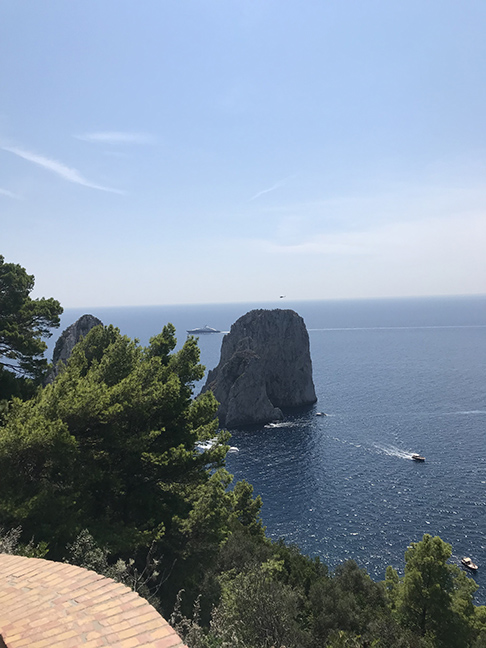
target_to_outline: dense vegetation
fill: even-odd
[[[33,275],[29,275],[22,266],[12,263],[5,263],[4,257],[0,255],[0,398],[31,395],[35,384],[39,382],[47,367],[47,361],[44,357],[46,345],[42,338],[51,336],[50,328],[59,326],[59,319],[62,309],[58,301],[44,298],[34,300],[29,296],[34,287],[35,280]]]
[[[51,385],[39,386],[46,365],[39,358],[42,335],[58,322],[60,306],[51,300],[49,309],[40,299],[41,309],[27,327],[24,313],[36,311],[28,296],[33,277],[18,300],[7,298],[10,285],[18,285],[23,269],[16,266],[0,275],[0,299],[9,306],[0,317],[1,355],[14,359],[23,372],[21,376],[15,367],[8,383],[0,383],[0,398],[7,402],[0,430],[0,524],[3,528],[0,549],[74,562],[126,582],[149,598],[176,627],[191,648],[307,648],[351,646],[438,648],[486,647],[486,608],[473,606],[474,582],[456,566],[448,563],[452,548],[440,539],[427,536],[407,549],[403,578],[389,566],[384,583],[376,583],[352,561],[345,562],[332,573],[318,560],[305,556],[295,547],[267,539],[259,516],[261,503],[246,482],[233,483],[224,466],[228,438],[214,419],[216,403],[210,391],[194,400],[193,384],[203,376],[196,340],[190,337],[177,353],[174,327],[169,324],[143,348],[111,326],[97,326],[75,347],[71,359]],[[196,442],[217,437],[217,442],[204,452],[196,450]],[[25,389],[25,371],[30,371],[31,392]],[[22,333],[10,334],[16,325]],[[15,390],[15,381],[23,381]]]

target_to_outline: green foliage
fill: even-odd
[[[170,625],[176,630],[180,637],[184,637],[185,643],[191,648],[211,648],[212,642],[208,637],[200,623],[200,596],[195,599],[191,618],[186,617],[182,610],[182,598],[185,590],[180,590],[177,595],[174,608],[169,620]]]
[[[28,377],[19,375],[14,371],[6,366],[2,365],[0,360],[0,426],[5,419],[5,416],[9,406],[9,400],[14,397],[24,399],[30,398],[35,394],[37,387],[36,381]]]
[[[73,532],[88,527],[95,538],[115,551],[132,551],[164,535],[173,522],[175,511],[186,517],[191,509],[185,489],[187,484],[201,485],[209,481],[207,465],[217,469],[225,455],[221,447],[203,457],[194,451],[194,444],[201,434],[215,433],[213,420],[215,404],[205,396],[205,407],[191,404],[191,381],[199,377],[197,350],[185,348],[170,358],[141,348],[112,327],[97,326],[75,348],[68,365],[53,384],[48,386],[32,402],[14,404],[0,438],[0,457],[2,493],[0,515],[23,524],[25,531],[49,539],[54,554],[72,538]],[[172,332],[167,326],[154,342],[175,343]],[[194,363],[193,372],[189,373],[187,357],[191,353]],[[178,375],[180,366],[184,374],[184,380]],[[198,417],[192,414],[193,406],[197,408]]]
[[[7,425],[0,432],[0,487],[2,495],[0,501],[0,519],[6,527],[23,526],[24,537],[34,537],[38,540],[51,543],[54,536],[63,536],[66,526],[70,524],[70,506],[77,495],[67,488],[73,479],[74,458],[77,452],[75,440],[69,433],[65,424],[59,420],[50,420],[38,409],[33,401],[26,402],[14,401],[9,413]]]
[[[473,645],[476,648],[486,648],[486,606],[477,606],[474,611],[474,616],[473,623],[475,631],[476,639]]]
[[[267,540],[258,535],[249,532],[247,528],[242,526],[232,527],[232,532],[220,549],[216,566],[216,573],[220,574],[231,570],[242,571],[246,569],[255,567],[271,558],[274,554],[272,544]]]
[[[83,529],[71,544],[67,546],[66,562],[91,570],[126,585],[148,600],[153,606],[158,607],[157,595],[158,560],[154,558],[152,550],[147,553],[146,563],[142,571],[138,570],[133,559],[125,561],[121,559],[113,561],[107,548],[99,545],[87,529]]]
[[[246,648],[268,648],[285,646],[289,648],[303,648],[309,645],[309,637],[299,626],[299,616],[305,603],[296,590],[279,580],[276,576],[283,566],[277,562],[271,561],[251,570],[234,575],[228,574],[223,577],[221,602],[212,615],[211,634],[220,641],[222,646],[240,646]]]
[[[235,527],[220,548],[214,567],[201,583],[201,598],[197,603],[192,619],[183,615],[181,598],[176,616],[179,631],[190,648],[255,648],[281,646],[319,647],[402,648],[486,648],[486,608],[474,608],[471,597],[477,586],[462,571],[446,563],[451,548],[439,539],[425,538],[407,551],[406,575],[401,579],[393,568],[388,567],[385,582],[376,584],[354,561],[343,562],[331,575],[320,561],[303,555],[297,548],[280,541],[273,543],[260,534],[250,532],[251,526]],[[438,601],[449,602],[448,608],[439,603],[429,607],[425,631],[411,620],[418,610],[409,579],[417,569]],[[450,588],[448,597],[436,589]],[[208,597],[214,606],[207,612]]]
[[[10,373],[32,378],[38,382],[45,373],[48,363],[43,357],[46,345],[42,338],[51,337],[51,328],[59,326],[62,309],[58,301],[44,298],[34,300],[29,296],[34,287],[34,275],[28,275],[25,269],[18,264],[6,263],[0,254],[0,398],[8,398],[12,395],[20,396],[24,389],[30,392],[30,382],[13,383]]]
[[[48,550],[47,543],[34,544],[33,538],[26,544],[22,544],[20,541],[22,534],[22,529],[20,526],[6,531],[2,528],[0,528],[0,553],[25,556],[26,557],[42,558],[46,555]]]
[[[366,641],[362,641],[361,635],[355,635],[351,633],[340,630],[332,633],[326,645],[329,648],[358,648],[378,646],[378,640],[372,642]]]
[[[281,577],[284,582],[300,591],[302,595],[308,597],[311,589],[313,585],[319,582],[328,580],[328,567],[322,563],[319,558],[311,558],[303,554],[296,545],[286,545],[283,540],[279,540],[273,547],[274,556],[276,560],[280,560],[282,564],[283,568],[281,572]]]
[[[451,546],[438,538],[425,534],[420,542],[410,544],[405,554],[405,575],[396,590],[396,607],[401,623],[420,636],[430,639],[434,646],[447,648],[470,646],[474,632],[473,628],[474,608],[472,602],[472,596],[477,587],[458,567],[447,563],[451,555]]]
[[[263,540],[265,530],[259,517],[262,504],[261,496],[253,497],[253,488],[246,480],[237,482],[231,494],[232,504],[232,529],[244,527],[250,534]]]
[[[390,566],[388,566],[386,570],[385,579],[385,588],[387,600],[389,605],[392,610],[396,610],[397,603],[400,580],[397,571]]]
[[[234,528],[245,526],[250,534],[263,538],[263,529],[258,518],[261,502],[253,499],[251,487],[243,482],[230,491],[231,477],[224,468],[228,433],[217,434],[216,403],[211,391],[193,400],[193,384],[203,376],[196,340],[190,337],[177,353],[174,326],[168,325],[143,348],[111,326],[97,326],[76,345],[70,359],[52,384],[47,386],[28,402],[13,400],[0,433],[0,523],[8,527],[22,525],[24,536],[49,543],[49,558],[64,559],[68,543],[71,547],[81,531],[86,528],[95,546],[104,548],[100,554],[84,545],[84,551],[97,569],[105,570],[104,562],[134,559],[134,572],[142,573],[146,569],[148,552],[154,551],[163,558],[157,576],[151,576],[155,590],[164,581],[163,594],[166,601],[174,600],[182,581],[193,600],[203,579],[218,555],[219,549]],[[203,453],[195,449],[196,441],[214,438],[218,441]]]
[[[67,551],[66,562],[98,573],[116,580],[122,580],[115,577],[116,571],[108,561],[109,551],[105,548],[101,548],[94,539],[87,529],[83,529],[74,540],[74,541],[67,546]]]
[[[332,578],[321,578],[311,588],[309,597],[313,613],[313,634],[315,642],[323,645],[335,631],[341,630],[354,635],[367,635],[371,623],[376,621],[377,617],[387,614],[387,610],[384,590],[381,584],[374,583],[364,569],[359,568],[354,561],[348,561],[337,567]]]

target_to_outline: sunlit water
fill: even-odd
[[[304,552],[321,557],[331,568],[352,557],[376,579],[383,579],[388,564],[402,571],[406,546],[429,532],[452,544],[454,563],[466,554],[481,566],[474,579],[481,586],[475,601],[486,603],[486,297],[454,299],[279,303],[267,307],[292,307],[304,317],[309,330],[314,377],[318,401],[314,407],[289,414],[281,424],[232,431],[231,444],[240,450],[227,456],[227,466],[237,479],[247,479],[264,500],[262,515],[269,536],[298,544]],[[117,309],[98,309],[91,311],[106,323],[115,323],[125,333],[146,343],[168,320],[174,322],[181,342],[187,329],[207,324],[227,332],[232,322],[253,306],[249,305]],[[218,363],[222,334],[200,336],[202,360],[210,369]],[[70,310],[64,315],[63,328],[85,311]],[[427,457],[422,464],[410,458],[415,451]]]

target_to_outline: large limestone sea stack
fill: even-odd
[[[218,415],[220,426],[232,428],[242,425],[260,424],[283,419],[282,408],[291,408],[312,404],[317,400],[312,377],[312,367],[308,333],[303,319],[293,310],[266,310],[261,309],[248,312],[233,324],[229,333],[223,338],[220,361],[217,367],[209,372],[203,391],[211,389],[219,403]]]

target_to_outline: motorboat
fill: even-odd
[[[463,557],[461,560],[462,565],[463,565],[467,568],[473,571],[477,571],[478,570],[478,566],[468,557]]]
[[[198,328],[187,330],[188,335],[189,334],[198,334],[217,333],[221,333],[221,331],[208,326],[209,325],[205,325],[205,326]]]
[[[425,461],[425,457],[424,457],[419,454],[415,453],[411,455],[412,460],[419,462],[423,462]]]
[[[215,440],[209,440],[207,441],[201,441],[196,444],[195,448],[201,452],[203,452],[208,451],[212,449],[215,443]]]
[[[212,439],[204,441],[200,441],[196,444],[195,448],[201,452],[205,452],[210,450],[216,445],[218,441],[217,437],[212,438]],[[240,449],[234,446],[228,446],[228,453],[238,453]]]

